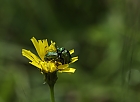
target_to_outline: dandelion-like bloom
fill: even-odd
[[[46,54],[48,54],[48,52],[57,52],[57,50],[55,46],[55,42],[51,41],[51,43],[49,46],[48,43],[47,39],[43,40],[38,40],[38,41],[33,37],[32,36],[31,40],[39,56],[39,57],[34,54],[30,51],[25,49],[22,49],[22,55],[29,59],[30,60],[32,61],[30,62],[29,63],[35,66],[40,69],[43,74],[46,73],[61,72],[65,72],[74,73],[76,69],[72,68],[69,68],[69,64],[73,63],[78,60],[78,57],[73,57],[71,58],[71,62],[67,64],[63,64],[63,63],[57,61],[51,60],[46,61],[45,58]],[[74,49],[73,49],[69,51],[70,54],[74,53]]]
[[[48,45],[47,39],[43,40],[38,40],[38,41],[33,37],[32,36],[31,40],[39,56],[39,57],[34,54],[30,51],[25,49],[22,49],[22,55],[29,59],[32,62],[28,62],[31,64],[35,66],[40,69],[42,74],[44,74],[45,78],[45,80],[48,84],[50,88],[51,96],[51,98],[52,102],[55,102],[54,95],[54,85],[57,79],[57,72],[63,72],[74,73],[76,69],[72,68],[69,68],[69,64],[73,63],[78,60],[78,57],[71,57],[71,54],[74,53],[74,49],[70,50],[71,51],[66,50],[63,48],[56,48],[55,46],[55,42],[52,42],[52,40],[50,45]]]

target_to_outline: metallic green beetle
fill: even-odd
[[[68,50],[67,50],[63,47],[59,48],[57,48],[57,51],[59,59],[62,64],[67,64],[71,62],[71,58],[72,58]]]
[[[46,61],[50,61],[51,60],[56,61],[54,60],[58,59],[58,55],[57,52],[49,52],[45,55],[44,60]]]
[[[49,60],[61,62],[63,64],[69,64],[71,62],[71,58],[72,58],[68,50],[67,50],[63,47],[59,48],[57,48],[57,52],[48,52],[45,57],[45,59],[44,57],[45,61],[51,61]]]

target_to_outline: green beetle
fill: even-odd
[[[45,55],[44,60],[47,61],[54,60],[54,62],[57,58],[58,60],[58,56],[57,52],[49,52]]]
[[[58,47],[56,52],[48,52],[45,56],[44,60],[47,61],[51,61],[49,60],[61,62],[63,64],[69,64],[71,61],[71,56],[68,50],[67,50],[63,47],[59,48]]]
[[[67,64],[71,62],[71,58],[72,58],[68,50],[67,50],[63,47],[59,48],[57,48],[57,52],[59,59],[62,64]]]

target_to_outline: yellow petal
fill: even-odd
[[[49,72],[53,72],[57,70],[56,66],[57,67],[54,62],[53,64],[51,61],[49,62],[45,62],[41,63],[42,67],[42,71],[48,73]]]
[[[65,64],[64,65],[60,65],[59,64],[58,69],[63,69],[68,68],[69,64]]]
[[[39,54],[41,59],[44,61],[44,57],[46,53],[45,51],[45,47],[42,41],[40,40],[38,40],[39,44],[39,48],[40,50]]]
[[[46,40],[38,40],[38,41],[33,37],[32,36],[31,40],[39,56],[42,60],[43,62],[44,60],[44,56],[46,55],[48,47],[48,43],[46,38]]]
[[[32,36],[31,40],[40,58],[40,49],[38,41],[33,37]]]
[[[55,63],[50,63],[46,64],[49,65],[47,67],[49,70],[49,72],[53,72],[57,70]]]
[[[34,60],[33,57],[32,58],[30,52],[31,54],[31,52],[27,50],[23,49],[22,50],[22,55],[29,59],[29,60],[33,61]]]
[[[51,45],[48,47],[48,51],[56,51],[55,42],[51,41]]]
[[[41,64],[34,62],[28,62],[31,64],[42,70],[42,68]]]
[[[47,53],[48,47],[49,47],[47,39],[45,39],[44,41],[43,39],[44,48],[45,56]]]
[[[74,49],[73,49],[68,52],[71,54],[75,53],[74,52]]]
[[[74,73],[76,69],[72,68],[68,68],[64,69],[57,71],[61,73],[63,72]]]
[[[78,60],[78,56],[74,57],[72,57],[71,62],[72,63],[76,62]]]
[[[48,69],[49,71],[47,64],[47,62],[43,62],[39,63],[41,64],[42,71],[48,73]]]
[[[29,60],[34,61],[38,63],[41,61],[37,56],[30,51],[25,49],[22,49],[22,55],[29,59]]]

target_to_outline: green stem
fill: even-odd
[[[45,80],[48,84],[50,89],[51,98],[51,102],[55,102],[54,93],[54,86],[58,78],[57,77],[57,71],[56,71],[52,73],[47,73],[43,74],[45,75]]]
[[[55,102],[54,93],[54,85],[49,86],[50,88],[51,98],[51,102]]]

